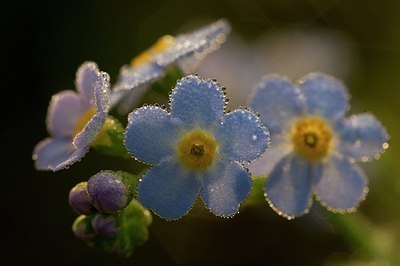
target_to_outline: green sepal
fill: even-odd
[[[92,243],[95,248],[114,255],[122,257],[130,257],[136,246],[144,244],[149,239],[149,232],[148,228],[152,222],[152,217],[150,212],[146,209],[136,200],[132,200],[125,208],[116,214],[110,215],[115,217],[116,221],[115,223],[118,228],[118,234],[114,237],[108,237],[96,236]]]
[[[265,204],[264,188],[267,177],[267,176],[262,175],[264,176],[260,176],[252,177],[253,181],[253,184],[251,192],[249,197],[246,202],[248,204]]]
[[[97,151],[104,154],[113,156],[117,156],[126,159],[132,158],[131,157],[124,144],[124,132],[125,130],[123,126],[115,117],[109,116],[103,126],[96,139],[92,144],[92,147]]]
[[[139,175],[135,175],[121,170],[119,171],[117,171],[114,173],[122,177],[122,181],[127,189],[128,193],[128,202],[131,202],[132,199],[137,197],[137,188],[139,183],[140,177]]]
[[[91,216],[81,215],[74,220],[72,227],[72,230],[75,236],[76,237],[81,241],[89,245],[91,245],[96,236],[96,234],[94,230],[91,225]]]

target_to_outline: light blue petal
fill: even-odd
[[[82,157],[86,154],[88,148],[84,149],[75,149],[71,142],[71,139],[65,138],[57,138],[55,139],[47,138],[42,141],[38,143],[34,149],[33,156],[34,161],[35,159],[35,165],[36,169],[41,170],[50,170],[57,171],[62,169],[67,168],[74,163],[80,161]]]
[[[145,106],[134,111],[129,114],[127,127],[125,133],[125,146],[132,155],[142,161],[155,164],[159,162],[168,156],[174,153],[176,142],[179,136],[179,129],[176,123],[171,118],[169,113],[159,107],[149,106]]]
[[[97,112],[103,112],[107,113],[109,109],[110,103],[110,78],[107,72],[100,72],[97,78],[94,90],[94,98],[97,109]]]
[[[123,90],[113,91],[110,99],[111,103],[110,104],[111,108],[115,108],[116,112],[121,115],[125,115],[129,113],[134,109],[138,107],[138,105],[147,91],[149,86],[145,85],[141,85],[143,86],[136,87],[131,90]]]
[[[269,131],[261,122],[255,114],[249,111],[241,109],[238,109],[225,116],[221,125],[216,132],[216,137],[218,140],[220,151],[226,160],[249,161],[254,160],[260,157],[267,149],[270,143]]]
[[[323,165],[321,178],[315,186],[315,192],[317,197],[321,203],[333,211],[353,211],[365,197],[368,190],[367,187],[367,180],[362,170],[355,164],[350,163],[346,158],[333,157],[324,165]]]
[[[292,146],[286,135],[280,134],[271,134],[271,145],[265,153],[258,159],[248,165],[250,172],[253,176],[269,175],[272,170],[279,161],[293,150]]]
[[[171,94],[171,112],[173,117],[181,120],[186,127],[190,128],[195,126],[208,128],[220,122],[224,113],[225,99],[223,91],[219,84],[209,79],[202,79],[194,75],[190,75],[179,80],[176,85]]]
[[[185,60],[189,58],[193,60],[199,59],[203,57],[207,54],[219,48],[219,47],[225,40],[227,35],[230,33],[231,29],[229,22],[223,19],[217,21],[192,32],[178,35],[176,38],[176,43],[171,47],[165,51],[155,56],[153,61],[162,66],[167,66],[179,60]]]
[[[69,90],[67,91],[63,91],[56,94],[51,99],[47,114],[47,120],[46,122],[48,130],[50,134],[56,137],[70,137],[75,129],[78,121],[88,107],[88,103],[83,99],[74,91]]]
[[[101,129],[109,114],[101,112],[97,112],[89,121],[83,129],[77,134],[76,135],[73,140],[73,145],[78,149],[82,149],[89,146],[95,140],[97,135]]]
[[[162,78],[165,74],[165,68],[153,63],[146,63],[148,64],[143,64],[133,68],[132,66],[126,65],[121,68],[117,82],[113,87],[112,91],[116,93],[120,91],[129,91],[135,88],[145,85],[149,84],[157,80]]]
[[[311,198],[312,176],[311,168],[310,164],[291,153],[278,162],[267,179],[265,187],[266,196],[272,208],[279,214],[289,219],[302,215],[308,212],[312,202]]]
[[[285,126],[290,123],[290,121],[301,116],[304,112],[304,102],[299,92],[287,78],[277,75],[265,75],[256,86],[249,102],[252,110],[260,114],[260,119],[271,131],[271,133],[280,132],[285,129]]]
[[[363,114],[350,116],[348,119],[344,119],[338,129],[340,136],[339,150],[345,155],[358,160],[363,160],[371,158],[378,155],[388,147],[387,141],[389,137],[387,132],[380,122],[370,113],[365,113]]]
[[[99,70],[97,64],[93,62],[87,61],[82,64],[77,71],[75,84],[78,92],[80,92],[89,102],[94,96],[94,89],[96,84],[97,78],[99,74]]]
[[[205,204],[215,215],[225,217],[231,217],[237,213],[241,204],[248,196],[251,190],[252,182],[250,175],[241,165],[235,162],[225,163],[219,162],[215,167],[200,178],[202,185],[201,196]]]
[[[328,119],[333,120],[343,117],[349,107],[348,104],[349,95],[347,94],[347,90],[344,84],[339,80],[327,75],[319,73],[312,73],[302,78],[299,82],[299,85],[301,92],[304,96],[306,103],[307,112],[312,115],[321,116]]]
[[[138,198],[143,206],[152,210],[159,216],[168,220],[178,219],[188,213],[195,201],[200,190],[200,186],[194,174],[183,169],[179,163],[169,159],[163,161],[149,170],[142,178],[138,186]]]

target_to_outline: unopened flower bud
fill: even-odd
[[[72,226],[72,230],[75,236],[75,237],[84,242],[87,243],[91,242],[94,238],[95,234],[90,224],[90,219],[88,216],[84,215],[80,215],[80,216],[76,218]]]
[[[69,204],[74,211],[78,214],[89,214],[93,209],[92,200],[88,193],[87,188],[87,182],[81,182],[76,185],[70,190],[69,195]]]
[[[103,213],[107,214],[111,214],[116,212],[124,208],[129,202],[133,196],[133,193],[130,185],[126,177],[115,172],[111,171],[101,171],[95,175],[90,178],[88,182],[88,192],[90,196],[93,200],[93,204],[97,210]]]
[[[98,213],[92,217],[91,223],[92,227],[97,234],[104,237],[115,237],[118,233],[117,221],[117,217],[113,215],[105,215]]]

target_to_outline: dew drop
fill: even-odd
[[[385,143],[382,144],[382,148],[386,150],[387,149],[389,148],[389,144],[385,142]]]
[[[252,136],[252,140],[255,140],[253,141],[257,140],[257,137],[254,133]]]

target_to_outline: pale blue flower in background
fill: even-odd
[[[33,158],[35,161],[35,167],[39,170],[50,170],[57,171],[68,167],[74,163],[81,160],[87,152],[92,142],[95,140],[98,133],[102,127],[108,116],[110,92],[110,78],[108,74],[104,72],[100,72],[97,65],[93,62],[85,62],[79,68],[76,75],[76,84],[77,92],[70,90],[63,91],[56,94],[51,99],[47,114],[46,123],[48,131],[51,136],[43,140],[36,145],[33,152]]]
[[[215,22],[189,33],[180,34],[175,37],[168,35],[162,37],[151,47],[133,59],[130,65],[122,65],[117,81],[112,90],[111,103],[112,107],[119,105],[118,109],[120,113],[126,113],[132,110],[141,97],[146,91],[147,87],[152,83],[163,78],[167,73],[171,66],[178,66],[182,72],[188,73],[192,71],[198,63],[208,54],[216,50],[225,40],[231,29],[229,22],[223,19],[221,19]]]
[[[269,145],[269,132],[256,115],[247,109],[237,109],[227,114],[224,111],[226,98],[223,89],[217,82],[190,75],[179,80],[171,94],[171,113],[157,106],[145,106],[135,110],[128,116],[128,124],[125,134],[125,144],[128,150],[136,159],[154,165],[142,178],[138,187],[138,199],[143,205],[167,220],[177,219],[188,213],[199,194],[206,206],[216,215],[224,217],[231,217],[238,212],[240,204],[248,197],[252,184],[249,172],[243,167],[242,162],[255,160],[265,152]]]
[[[302,215],[308,212],[312,202],[312,196],[314,193],[319,202],[333,212],[346,212],[355,211],[359,204],[365,197],[368,190],[366,177],[362,170],[355,162],[364,161],[375,157],[388,148],[388,132],[370,112],[345,118],[345,114],[349,107],[348,102],[349,96],[343,83],[339,80],[327,75],[319,73],[312,73],[305,76],[294,85],[286,78],[278,75],[265,75],[256,87],[250,101],[251,108],[260,114],[260,119],[270,128],[272,145],[270,150],[261,158],[250,165],[251,172],[256,175],[268,175],[265,187],[265,195],[272,208],[281,215],[289,219]]]
[[[333,30],[311,27],[289,27],[278,31],[271,30],[263,33],[252,39],[243,37],[237,32],[233,31],[222,47],[203,60],[196,70],[199,75],[215,78],[225,85],[230,99],[228,107],[233,109],[247,104],[247,100],[254,85],[254,81],[259,79],[263,75],[270,73],[279,73],[295,81],[310,72],[319,71],[341,78],[347,78],[357,71],[358,63],[357,51],[354,46],[348,44],[353,42],[350,37]]]

